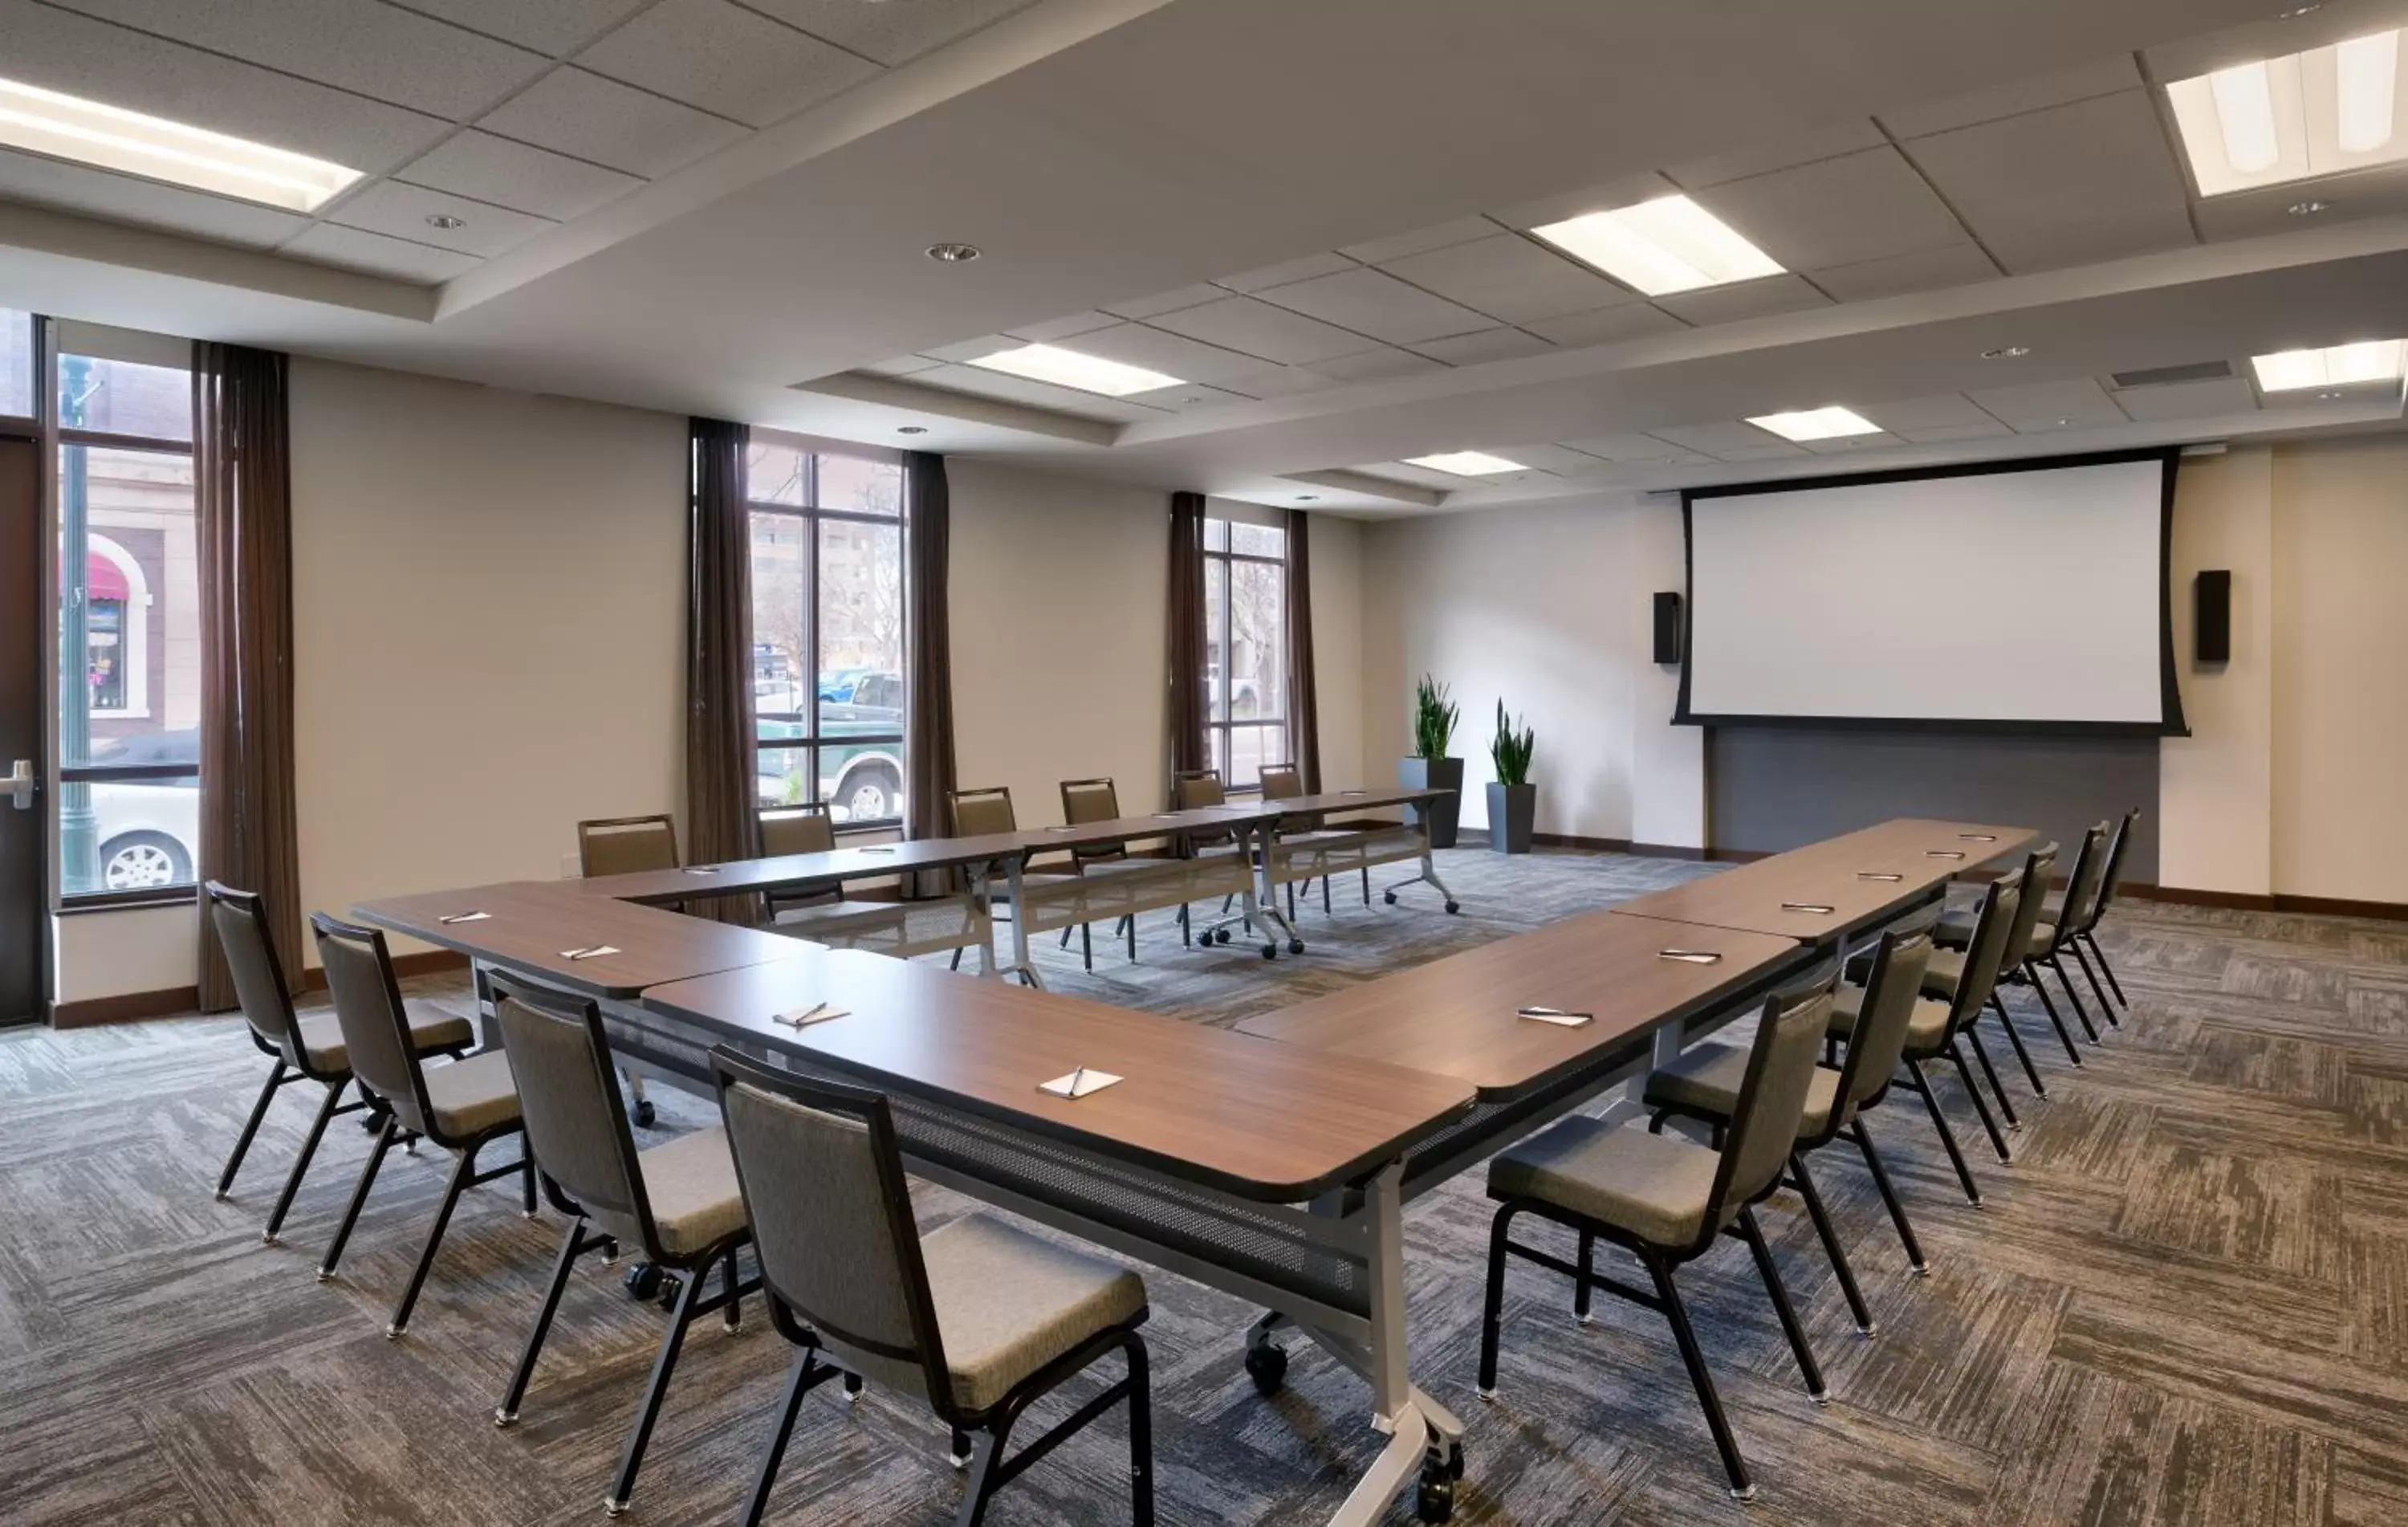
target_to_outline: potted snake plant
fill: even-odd
[[[1426,673],[1417,684],[1413,717],[1414,753],[1398,763],[1398,781],[1404,786],[1449,791],[1427,805],[1429,843],[1432,848],[1450,848],[1455,845],[1464,761],[1446,753],[1460,710],[1449,698],[1449,688]],[[1418,819],[1419,810],[1408,807],[1408,822]]]
[[[1523,854],[1531,851],[1537,790],[1527,776],[1535,747],[1535,730],[1525,725],[1517,732],[1500,699],[1497,704],[1496,727],[1490,749],[1496,778],[1486,785],[1488,824],[1492,849],[1505,854]]]

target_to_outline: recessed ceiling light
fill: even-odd
[[[437,229],[447,231],[459,229],[466,225],[466,220],[457,216],[447,214],[431,214],[424,220],[429,225]]]
[[[2331,401],[2341,399],[2344,395],[2338,391],[2329,390],[2318,392],[2315,396],[2317,400],[2326,401]]]
[[[915,436],[924,434],[928,431],[924,426],[910,425],[897,427],[897,434]]]
[[[1593,212],[1530,230],[1534,235],[1649,295],[1670,294],[1784,273],[1784,267],[1686,195],[1670,194],[1620,209]]]
[[[1405,464],[1459,476],[1484,476],[1525,470],[1524,464],[1476,450],[1437,454],[1415,458],[1405,458]]]
[[[2252,364],[2260,388],[2269,393],[2398,381],[2403,375],[2403,363],[2408,363],[2408,341],[2363,341],[2323,349],[2291,351],[2253,357]]]
[[[304,212],[313,210],[360,179],[360,171],[290,151],[7,79],[0,79],[0,145]]]
[[[2288,215],[2295,217],[2307,217],[2316,215],[2329,209],[2330,204],[2322,200],[2311,199],[2291,204],[2286,209]]]
[[[927,247],[925,253],[931,258],[943,263],[964,263],[979,259],[982,252],[977,246],[959,242],[939,242]]]
[[[1183,379],[1047,344],[1031,344],[973,360],[973,366],[1109,396],[1120,396],[1181,385]]]
[[[2213,195],[2408,160],[2408,132],[2401,131],[2398,82],[2406,31],[2394,28],[2279,57],[2242,64],[2167,85],[2168,98],[2202,195]]]
[[[2312,3],[2304,4],[2290,7],[2280,12],[2277,19],[2281,21],[2296,20],[2309,15],[2321,8],[2321,0],[2312,0]]]
[[[1312,495],[1297,495],[1294,500],[1300,503],[1317,501],[1317,496]]]
[[[2014,358],[2021,358],[2030,354],[2030,348],[2019,344],[1990,349],[1981,353],[1981,359],[1993,360]]]
[[[1879,433],[1881,427],[1844,407],[1832,406],[1813,410],[1748,418],[1747,423],[1793,441],[1802,442]]]

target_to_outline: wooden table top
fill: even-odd
[[[1466,1080],[1490,1102],[1512,1099],[1678,1018],[1710,1008],[1752,983],[1812,962],[1795,939],[1597,912],[1582,915],[1244,1021],[1239,1031],[1339,1055],[1378,1059]],[[1525,1004],[1594,1014],[1592,1022],[1573,1029],[1517,1016]],[[1665,958],[1666,948],[1720,954],[1713,965]]]
[[[2039,837],[2031,828],[1923,819],[1895,819],[1633,900],[1615,909],[1625,915],[1779,935],[1814,943],[1825,942],[1919,899],[1957,873],[2030,846]]]
[[[389,898],[358,903],[352,913],[360,920],[509,967],[528,971],[563,987],[599,998],[627,998],[659,983],[792,958],[798,950],[817,947],[788,937],[605,898],[578,896],[571,882],[519,882]],[[618,952],[572,961],[565,952],[599,944],[613,945]],[[476,912],[488,916],[447,924],[442,918]]]
[[[1298,1203],[1361,1177],[1468,1111],[1474,1098],[1468,1083],[1391,1064],[1314,1052],[1222,1030],[851,950],[806,950],[795,958],[652,987],[642,1005],[671,1017],[802,1057],[873,1085],[937,1101],[1260,1202]],[[1123,1075],[1124,1081],[1074,1102],[1039,1091],[1039,1085],[1082,1066]],[[825,1000],[850,1016],[796,1030],[772,1019]]]

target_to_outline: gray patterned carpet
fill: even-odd
[[[1602,1299],[1594,1328],[1570,1322],[1566,1289],[1526,1267],[1512,1275],[1499,1404],[1472,1397],[1485,1204],[1473,1174],[1410,1209],[1412,1335],[1417,1376],[1470,1421],[1462,1522],[2396,1524],[2408,1515],[2408,926],[2132,904],[2106,933],[2136,1010],[2078,1073],[2036,1021],[2028,1031],[2055,1099],[2028,1104],[2012,1169],[1971,1145],[1990,1208],[1966,1207],[1923,1118],[1894,1104],[1874,1117],[1932,1260],[1933,1276],[1913,1281],[1860,1171],[1834,1157],[1820,1174],[1882,1327],[1859,1339],[1793,1201],[1776,1198],[1764,1217],[1829,1375],[1835,1404],[1809,1405],[1739,1246],[1687,1268],[1683,1282],[1762,1494],[1749,1508],[1728,1503],[1700,1419],[1657,1317]],[[70,1033],[0,1033],[0,1520],[8,1523],[398,1523],[479,1527],[595,1521],[662,1318],[594,1270],[573,1284],[517,1432],[488,1422],[556,1245],[557,1222],[523,1223],[508,1181],[470,1195],[405,1343],[380,1334],[442,1184],[437,1153],[388,1166],[337,1284],[309,1275],[366,1149],[362,1133],[338,1122],[278,1248],[256,1234],[306,1122],[307,1099],[280,1100],[229,1204],[208,1191],[263,1070],[234,1021],[198,1018]],[[1259,1399],[1235,1361],[1248,1307],[1151,1271],[1161,1514],[1166,1522],[1305,1523],[1324,1519],[1374,1451],[1361,1386],[1321,1356],[1299,1350],[1283,1394]],[[1509,862],[1469,850],[1445,857],[1466,915],[1440,916],[1427,895],[1304,919],[1312,953],[1268,965],[1248,951],[1188,952],[1156,915],[1134,967],[1101,947],[1094,977],[1049,949],[1045,970],[1059,988],[1218,1024],[1701,872],[1700,866],[1564,853]],[[634,1520],[724,1521],[739,1504],[788,1353],[759,1318],[735,1336],[697,1327],[638,1491]],[[877,1395],[850,1412],[824,1390],[797,1427],[775,1510],[780,1522],[866,1524],[946,1520],[959,1492],[931,1417]],[[1125,1521],[1123,1433],[1115,1418],[1064,1448],[997,1502],[996,1523]],[[964,1212],[964,1201],[933,1188],[920,1198],[928,1221]],[[666,1102],[664,1130],[700,1119],[695,1104]]]

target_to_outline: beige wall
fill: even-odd
[[[2261,896],[2273,890],[2272,809],[2274,734],[2274,453],[2271,447],[2249,447],[2219,456],[2186,459],[2179,467],[2169,579],[2178,675],[2190,737],[2165,739],[2160,746],[2158,882],[2169,886]],[[2232,657],[2225,666],[2202,667],[2193,662],[2193,581],[2207,568],[2232,571]]]

